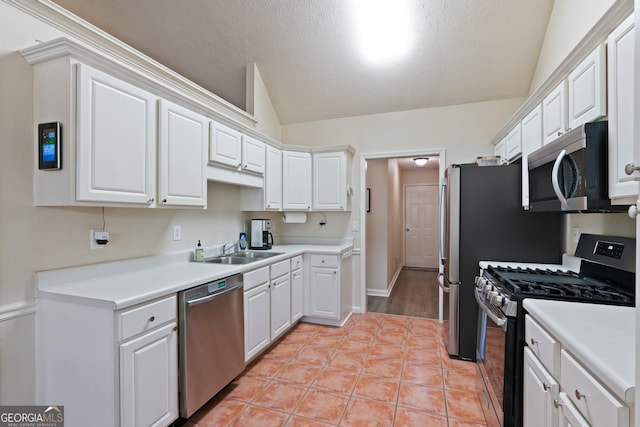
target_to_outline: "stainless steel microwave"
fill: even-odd
[[[528,155],[530,211],[605,212],[615,210],[625,210],[626,206],[612,206],[608,194],[607,120],[587,123],[568,132],[552,142]]]

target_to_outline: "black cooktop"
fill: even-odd
[[[485,270],[510,294],[512,299],[517,298],[533,297],[583,302],[602,303],[616,305],[633,306],[635,302],[635,295],[631,292],[627,291],[624,286],[590,277],[575,272],[547,269],[502,267],[490,266]]]

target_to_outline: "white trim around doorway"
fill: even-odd
[[[366,176],[366,168],[367,160],[418,156],[439,156],[439,182],[441,183],[446,167],[445,148],[432,148],[430,149],[396,152],[368,153],[362,153],[360,156],[360,190],[359,194],[364,195],[367,187]],[[360,249],[361,254],[360,259],[360,297],[359,306],[362,313],[367,313],[366,261],[367,238],[366,233],[366,206],[364,197],[360,197],[359,213],[361,226]],[[439,318],[441,322],[443,318],[443,292],[441,288],[439,291]],[[439,272],[442,273],[442,266],[439,266]]]

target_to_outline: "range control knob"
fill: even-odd
[[[489,301],[493,304],[494,299],[497,298],[498,298],[499,295],[498,292],[494,291],[490,291],[489,293],[488,291],[487,297],[488,301]]]
[[[489,284],[485,284],[483,288],[483,293],[486,295],[493,291],[493,285]]]
[[[505,297],[500,295],[493,295],[491,299],[491,304],[495,306],[502,307],[504,306],[505,302]]]

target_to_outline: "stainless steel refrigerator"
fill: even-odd
[[[441,236],[440,241],[440,259],[445,271],[440,278],[441,286],[445,293],[444,308],[446,346],[450,356],[467,360],[475,360],[478,317],[478,307],[474,296],[475,278],[479,273],[479,261],[484,260],[553,263],[560,263],[562,234],[561,213],[528,212],[521,207],[521,163],[500,166],[478,166],[474,164],[452,165],[446,170],[440,193]]]

